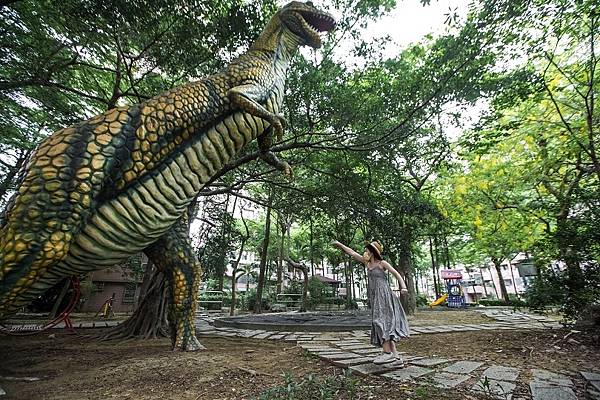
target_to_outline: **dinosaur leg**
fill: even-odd
[[[288,178],[292,178],[293,174],[292,170],[290,166],[286,161],[282,161],[272,152],[270,150],[272,143],[273,128],[270,125],[262,135],[258,137],[258,143],[260,152],[259,155],[261,159],[270,165],[283,172]]]
[[[204,349],[195,336],[195,327],[194,323],[197,303],[197,296],[200,282],[201,270],[200,264],[193,250],[188,236],[187,215],[184,214],[172,228],[156,242],[144,251],[158,268],[164,271],[168,281],[170,301],[169,316],[169,324],[173,350],[194,351]]]

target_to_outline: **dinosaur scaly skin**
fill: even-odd
[[[171,298],[170,320],[173,349],[196,350],[202,348],[195,336],[194,319],[201,268],[189,242],[184,218],[187,205],[193,200],[204,184],[251,141],[258,136],[262,159],[289,173],[289,166],[275,157],[268,149],[273,131],[279,138],[283,132],[283,118],[278,114],[282,105],[285,75],[292,57],[301,45],[320,47],[319,31],[330,31],[334,25],[334,19],[308,3],[292,2],[279,10],[250,49],[220,72],[204,79],[173,89],[140,104],[112,109],[91,119],[58,131],[41,143],[28,162],[17,194],[9,204],[0,225],[0,317],[5,317],[29,302],[64,277],[109,267],[143,250],[157,266],[165,271],[168,278]]]

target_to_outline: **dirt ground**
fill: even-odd
[[[456,358],[469,359],[508,366],[547,369],[556,372],[562,371],[576,373],[580,371],[589,371],[598,370],[598,362],[600,358],[600,345],[597,338],[589,334],[579,333],[566,329],[558,330],[531,330],[471,331],[460,334],[455,333],[413,336],[399,345],[399,349],[410,354],[426,356],[440,356],[448,358]]]
[[[408,317],[410,326],[431,326],[449,324],[478,324],[496,322],[492,319],[485,316],[481,313],[470,310],[449,310],[445,307],[442,309],[438,308],[430,309],[420,309],[416,310],[415,314]]]
[[[301,399],[323,398],[342,399],[447,399],[442,391],[424,385],[405,385],[368,378],[345,378],[342,370],[328,365],[306,354],[292,343],[234,338],[202,338],[207,351],[192,353],[170,352],[167,339],[118,343],[57,334],[54,338],[46,335],[24,337],[0,337],[0,385],[8,394],[6,399],[220,399],[244,399],[249,398],[272,399],[294,398]],[[400,349],[410,354],[435,355],[459,359],[471,359],[521,367],[540,367],[555,371],[576,372],[580,370],[594,371],[600,358],[600,347],[594,338],[573,333],[563,340],[570,330],[551,331],[485,331],[415,336],[399,345]],[[454,391],[454,398],[472,399],[479,398],[463,390]],[[9,379],[25,377],[41,378],[37,382]],[[289,397],[290,390],[294,393],[294,397]]]
[[[0,337],[0,385],[8,394],[5,399],[103,399],[107,398],[130,399],[290,399],[330,398],[335,399],[446,399],[444,392],[423,382],[418,385],[399,384],[372,378],[348,377],[342,370],[326,364],[303,352],[292,343],[232,338],[203,338],[203,343],[209,350],[196,353],[171,353],[168,340],[117,342],[100,342],[94,339],[65,335],[58,331],[53,335],[40,335],[25,337]],[[581,370],[593,371],[600,356],[600,347],[596,339],[566,330],[554,331],[484,331],[414,336],[400,345],[400,350],[415,355],[439,356],[456,359],[469,359],[519,367],[535,367],[575,374]],[[412,326],[491,322],[489,318],[470,310],[450,311],[418,310],[409,320]],[[483,398],[463,390],[454,390],[457,398],[470,399]],[[75,316],[80,320],[86,320],[89,316],[84,314]],[[28,377],[38,378],[34,381],[22,380]]]

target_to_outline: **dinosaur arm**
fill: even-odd
[[[274,128],[277,139],[281,140],[285,123],[285,119],[280,115],[272,113],[260,104],[257,100],[264,97],[264,91],[255,85],[249,84],[232,87],[227,93],[228,97],[232,104],[238,107],[243,111],[255,116],[265,119]]]

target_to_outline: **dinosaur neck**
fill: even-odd
[[[278,20],[275,19],[270,22],[250,48],[249,51],[261,51],[274,53],[278,61],[287,67],[300,46],[304,44],[304,40],[297,35],[293,33]]]

